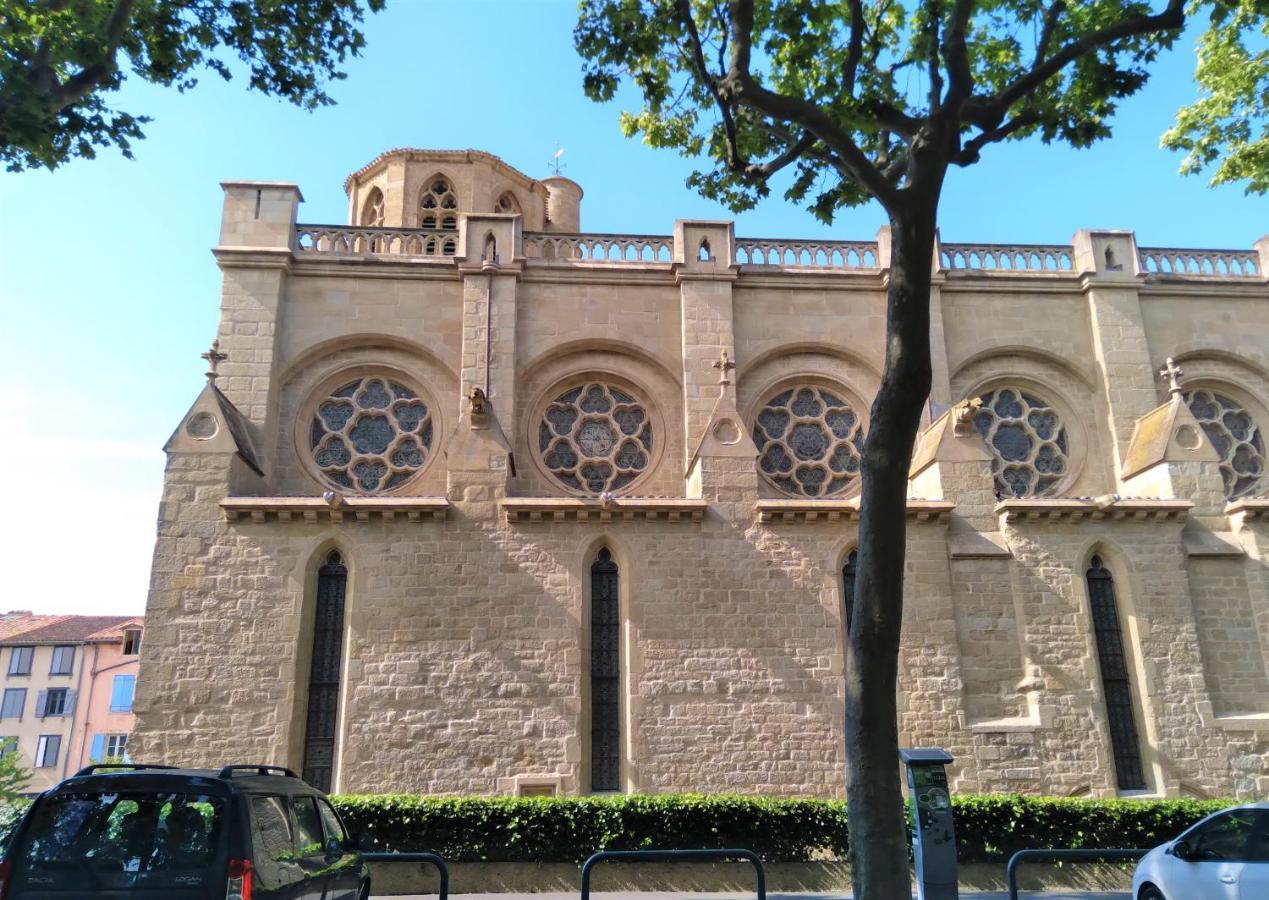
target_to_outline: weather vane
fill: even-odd
[[[566,165],[560,161],[564,154],[564,150],[557,141],[555,151],[548,164],[551,168],[554,175],[559,176]]]

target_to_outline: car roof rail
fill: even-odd
[[[296,773],[288,768],[280,766],[260,764],[237,764],[224,766],[221,770],[218,777],[223,778],[234,778],[235,772],[242,773],[250,772],[259,775],[279,774],[291,778],[297,778]]]
[[[179,767],[168,765],[154,764],[110,763],[99,763],[89,765],[77,771],[73,777],[77,777],[89,775],[101,770],[171,770]]]

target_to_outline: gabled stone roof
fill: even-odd
[[[523,183],[524,187],[546,193],[547,189],[536,179],[532,178],[488,152],[473,149],[457,150],[423,149],[419,148],[394,148],[380,154],[367,164],[350,174],[344,182],[345,193],[350,195],[353,183],[381,164],[392,158],[417,156],[422,159],[454,162],[469,163],[475,160],[483,160]]]

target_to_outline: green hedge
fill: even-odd
[[[677,795],[533,798],[442,798],[401,795],[344,795],[331,798],[351,829],[371,840],[378,851],[433,851],[452,861],[579,862],[598,850],[658,848],[749,848],[768,861],[796,861],[845,857],[847,845],[845,804],[839,801],[689,794]],[[1158,800],[1096,800],[995,795],[953,796],[959,854],[961,862],[998,862],[1022,848],[1063,848],[1149,847],[1169,839],[1200,818],[1228,805],[1230,801]]]

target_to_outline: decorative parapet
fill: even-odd
[[[834,241],[788,240],[761,238],[736,238],[736,264],[773,269],[812,270],[876,270],[881,267],[878,241]]]
[[[677,522],[701,522],[708,506],[705,500],[693,499],[630,497],[605,499],[597,498],[559,497],[532,498],[527,496],[501,499],[499,503],[508,522],[535,522],[590,521],[601,522],[643,520]]]
[[[228,522],[248,520],[254,523],[273,521],[333,522],[340,523],[346,519],[364,522],[376,517],[384,521],[403,520],[407,521],[444,520],[450,504],[444,498],[428,497],[348,497],[332,494],[324,497],[230,497],[223,500],[220,505]]]
[[[1213,278],[1258,278],[1262,276],[1258,254],[1255,250],[1201,250],[1174,248],[1143,248],[1139,248],[1140,268],[1143,273]]]
[[[602,263],[613,264],[672,263],[673,237],[658,235],[602,234],[563,234],[533,232],[523,234],[524,257],[549,261]]]
[[[1007,523],[1043,523],[1092,521],[1183,522],[1194,505],[1191,501],[1168,499],[1138,498],[1121,498],[1115,495],[1097,498],[1019,499],[1000,501],[994,510]]]
[[[1013,275],[1021,273],[1074,274],[1074,249],[1072,245],[1019,244],[1004,245],[986,244],[940,243],[938,248],[940,268],[951,271],[980,272],[996,272]]]
[[[1231,517],[1241,515],[1243,521],[1269,520],[1269,497],[1262,497],[1258,498],[1245,498],[1228,503],[1225,508],[1225,515]]]
[[[817,500],[773,499],[759,500],[756,505],[759,522],[763,523],[782,524],[812,522],[824,522],[857,521],[859,513],[859,497],[842,500]],[[921,523],[944,523],[956,505],[952,502],[940,500],[908,499],[906,511],[909,521]]]
[[[442,259],[455,257],[458,249],[459,233],[452,229],[419,229],[376,227],[355,227],[324,225],[297,225],[295,231],[295,254],[301,258],[320,256],[327,257],[430,258]]]

